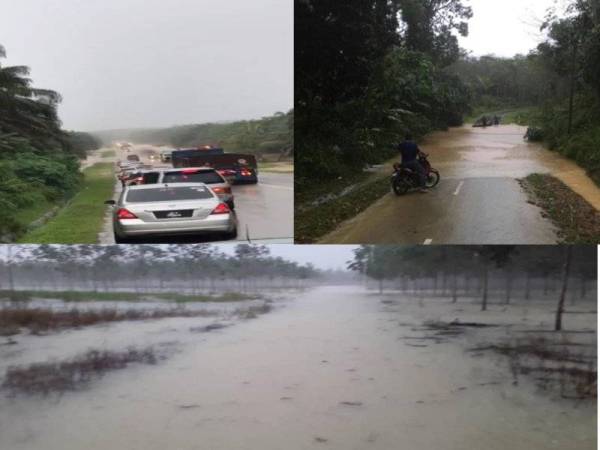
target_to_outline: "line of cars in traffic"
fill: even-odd
[[[209,234],[219,234],[224,240],[237,238],[237,221],[234,198],[230,183],[219,171],[211,167],[202,167],[158,168],[142,163],[137,155],[130,154],[126,161],[118,163],[119,169],[118,176],[123,188],[118,200],[108,200],[104,203],[112,206],[112,220],[115,243],[126,243],[147,238],[178,235]]]

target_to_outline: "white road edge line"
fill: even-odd
[[[461,189],[464,184],[464,179],[462,182],[461,180],[455,191],[453,195],[457,196],[460,192]]]
[[[431,245],[433,241],[433,239],[427,239],[425,240],[423,245]]]

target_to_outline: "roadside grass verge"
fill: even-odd
[[[600,213],[584,199],[555,177],[545,174],[532,174],[518,181],[529,196],[530,202],[540,207],[543,211],[543,215],[551,219],[558,228],[562,244],[597,244],[600,240]]]
[[[15,220],[25,229],[35,221],[41,218],[59,205],[62,201],[51,201],[40,191],[33,194],[35,198],[31,206],[19,209],[14,216]]]
[[[106,208],[103,201],[112,197],[115,182],[114,178],[113,167],[112,163],[98,163],[84,170],[84,181],[81,189],[63,209],[52,219],[46,224],[26,234],[17,241],[21,243],[89,244],[96,243],[98,234],[102,229],[104,216]]]
[[[295,242],[303,244],[313,243],[336,228],[340,223],[353,217],[366,209],[377,200],[390,191],[390,186],[384,174],[375,175],[363,173],[361,177],[354,178],[348,181],[363,180],[355,185],[351,183],[338,183],[334,190],[329,191],[329,199],[317,200],[316,191],[304,193],[305,202],[300,203],[300,207],[296,208],[294,220],[295,225]],[[326,192],[321,185],[320,193]],[[313,202],[319,203],[310,205],[308,199]],[[345,189],[349,192],[344,193]]]
[[[287,162],[258,162],[258,168],[259,172],[286,173],[294,173],[294,167],[293,162]]]
[[[104,292],[82,291],[57,291],[35,290],[20,290],[16,291],[0,290],[0,299],[12,300],[17,302],[21,301],[25,302],[34,298],[47,299],[57,299],[66,302],[107,301],[126,301],[130,302],[154,300],[165,301],[179,303],[210,302],[233,302],[251,300],[259,300],[264,297],[254,294],[245,294],[237,292],[227,292],[217,295],[200,295],[172,293],[145,293],[123,292]]]

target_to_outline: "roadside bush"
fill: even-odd
[[[0,152],[0,172],[2,176],[0,180],[0,241],[10,241],[12,236],[18,235],[24,231],[27,224],[19,223],[16,217],[17,212],[32,206],[42,198],[52,203],[69,197],[77,190],[82,176],[79,171],[79,162],[75,157],[64,153],[58,148],[54,154],[41,154],[25,142],[20,142],[9,151]]]

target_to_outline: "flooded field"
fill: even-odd
[[[491,304],[487,312],[479,312],[479,305],[465,299],[453,304],[444,299],[423,297],[421,301],[397,293],[377,295],[359,286],[317,288],[274,301],[272,310],[252,320],[241,320],[220,309],[215,317],[173,318],[99,325],[41,336],[14,336],[15,344],[0,346],[1,374],[10,365],[69,358],[91,347],[121,351],[131,346],[165,348],[166,357],[153,364],[132,364],[123,369],[109,373],[78,390],[46,395],[2,395],[0,401],[0,448],[65,450],[86,448],[105,449],[314,449],[379,449],[402,448],[421,450],[480,448],[526,450],[547,449],[596,449],[596,400],[565,399],[557,389],[542,389],[530,375],[514,377],[509,357],[481,348],[513,341],[528,333],[539,337],[552,327],[552,309],[533,299],[525,306]],[[552,334],[554,338],[571,342],[595,356],[596,315],[587,303],[569,309],[572,313],[565,316],[565,332]],[[446,333],[432,325],[455,321],[497,325],[493,327],[466,327],[459,333]],[[232,325],[224,328],[205,326],[216,323]]]

